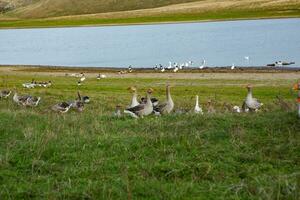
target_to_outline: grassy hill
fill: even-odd
[[[34,0],[20,3],[13,9],[0,15],[0,27],[19,27],[52,26],[68,26],[87,25],[110,24],[123,24],[138,23],[161,22],[187,21],[206,20],[223,20],[259,18],[300,17],[300,1],[294,0],[236,0],[171,0],[164,1],[160,0],[126,0],[87,0],[83,1],[67,0]]]

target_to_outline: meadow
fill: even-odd
[[[108,75],[107,79],[96,80],[96,73],[89,75],[84,85],[76,86],[77,78],[63,76],[64,73],[18,72],[0,71],[0,89],[15,87],[20,94],[30,94],[42,97],[40,105],[34,108],[24,108],[13,103],[11,95],[8,99],[0,99],[0,199],[300,199],[300,122],[297,118],[295,101],[296,93],[290,88],[300,77],[298,72],[284,78],[277,73],[262,75],[258,78],[247,73],[240,74],[240,78],[226,78],[201,76],[191,79],[166,76],[162,77],[133,75],[129,76]],[[140,95],[144,96],[145,90],[151,87],[155,90],[153,95],[163,101],[165,97],[165,84],[169,82],[172,86],[171,92],[175,103],[175,111],[171,115],[159,117],[151,116],[136,120],[126,116],[118,118],[113,115],[115,107],[118,103],[124,108],[130,103],[131,94],[126,90],[128,86],[136,85]],[[254,96],[264,103],[263,109],[257,113],[232,113],[224,110],[223,104],[241,105],[247,93],[245,87],[249,83],[254,86]],[[56,103],[75,98],[78,90],[83,95],[89,95],[92,101],[85,106],[85,110],[81,113],[73,111],[63,114],[54,113],[49,108]],[[200,98],[201,105],[205,112],[207,100],[212,99],[218,112],[214,114],[197,115],[190,113],[181,114],[177,112],[193,110],[196,93]],[[22,89],[21,83],[30,82],[33,78],[38,81],[52,81],[53,85],[49,88]],[[286,108],[276,102],[276,96],[281,97],[290,106]]]

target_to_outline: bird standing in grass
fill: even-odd
[[[124,110],[124,113],[128,114],[135,118],[137,118],[149,115],[153,112],[153,106],[151,100],[151,96],[153,92],[153,89],[151,88],[147,90],[147,100],[145,104],[143,103],[131,108],[128,108]]]
[[[132,93],[132,95],[131,102],[129,106],[127,107],[130,108],[131,108],[136,106],[140,104],[137,99],[137,91],[136,87],[132,86],[127,89]]]
[[[168,84],[167,83],[166,90],[166,102],[161,104],[158,104],[158,105],[154,107],[154,111],[157,113],[162,114],[168,114],[172,111],[174,107],[174,103],[172,97],[171,98],[170,87],[172,87]]]
[[[258,111],[259,109],[263,104],[260,102],[255,98],[253,98],[252,91],[252,87],[251,85],[247,85],[247,87],[246,87],[248,91],[248,92],[245,102],[244,100],[243,108],[244,112],[248,107],[249,111]]]
[[[194,113],[199,114],[203,115],[201,114],[203,114],[203,110],[202,109],[199,105],[199,98],[197,94],[196,97],[196,104],[194,109]]]

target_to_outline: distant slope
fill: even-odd
[[[92,25],[115,24],[129,24],[159,22],[194,21],[205,20],[225,20],[246,19],[269,18],[296,17],[300,17],[300,0],[198,0],[194,1],[186,0],[166,0],[168,1],[159,0],[89,0],[81,1],[77,0],[36,0],[31,3],[22,5],[13,10],[0,15],[0,28],[11,27],[44,27]],[[180,2],[188,2],[186,3],[178,3]]]
[[[72,15],[87,14],[102,13],[107,12],[122,11],[142,9],[159,7],[174,4],[183,3],[196,1],[198,0],[40,0],[32,1],[32,3],[26,3],[27,0],[14,0],[17,1],[23,1],[25,6],[21,6],[12,13],[17,16],[23,18],[40,18],[51,17]]]

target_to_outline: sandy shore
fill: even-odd
[[[34,75],[47,76],[65,76],[70,75],[76,73],[84,72],[87,77],[96,77],[99,73],[107,75],[108,78],[146,78],[169,79],[215,79],[232,80],[236,79],[245,80],[265,80],[263,79],[274,80],[278,79],[285,80],[291,80],[300,79],[300,69],[277,69],[273,68],[267,69],[254,68],[244,69],[231,70],[224,68],[217,69],[213,68],[202,70],[198,70],[184,71],[179,73],[169,72],[165,72],[163,73],[152,70],[137,70],[131,73],[121,74],[119,73],[120,69],[98,68],[73,68],[59,67],[55,68],[51,67],[39,67],[19,66],[15,67],[11,66],[2,66],[0,69],[0,73],[3,75],[21,74],[30,76]]]

